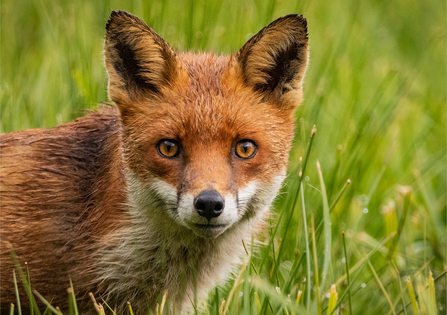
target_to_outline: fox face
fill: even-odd
[[[306,20],[298,15],[289,15],[277,20],[262,30],[242,47],[238,53],[229,57],[210,54],[177,53],[155,32],[135,16],[122,11],[114,11],[106,27],[105,60],[109,78],[109,95],[121,112],[123,145],[122,156],[128,169],[128,188],[131,201],[146,215],[164,220],[168,217],[182,227],[191,230],[200,237],[215,238],[240,221],[253,219],[267,210],[285,177],[289,152],[294,130],[294,110],[302,100],[302,82],[307,65],[308,56]]]

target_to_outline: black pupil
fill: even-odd
[[[166,146],[166,150],[168,153],[172,150],[171,149],[175,147],[175,144],[172,142],[168,141],[164,141],[164,142]]]
[[[242,147],[244,151],[244,153],[246,153],[250,150],[248,149],[251,148],[252,144],[249,142],[244,142],[243,144],[242,142]]]

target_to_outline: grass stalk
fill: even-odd
[[[344,193],[347,188],[351,183],[351,181],[349,178],[345,183],[340,191],[337,195],[333,202],[332,201],[330,208],[329,206],[329,211],[332,212],[332,211]]]
[[[225,307],[223,312],[222,315],[226,315],[228,311],[229,307],[235,292],[237,288],[243,281],[242,277],[244,274],[245,269],[247,265],[247,262],[246,262],[244,263],[243,263],[238,275],[231,290],[228,295],[228,297],[225,303]]]
[[[129,310],[130,315],[134,315],[134,313],[130,302],[127,302],[127,303]]]
[[[17,270],[19,277],[26,292],[29,300],[30,310],[30,314],[32,315],[35,313],[39,315],[41,314],[39,310],[31,289],[31,285],[29,279],[29,273],[25,274],[19,261],[14,250],[13,249],[11,244],[7,243],[7,246],[9,250],[10,254],[15,266],[16,271]],[[18,292],[18,289],[16,289],[16,292]]]
[[[331,248],[332,238],[331,229],[331,225],[327,195],[321,168],[319,161],[317,161],[317,168],[320,181],[321,192],[323,201],[323,211],[324,233],[324,259],[322,276],[322,280],[321,284],[324,285],[326,278],[329,266],[331,255]]]
[[[35,290],[33,292],[51,311],[57,315],[63,315],[61,311],[51,305],[51,303],[49,302],[41,295]]]
[[[351,268],[351,274],[354,269],[358,265],[358,269],[357,273],[353,279],[343,293],[340,298],[339,298],[336,306],[335,309],[337,309],[339,305],[344,299],[346,295],[349,291],[351,287],[361,273],[361,272],[373,254],[374,255],[377,251],[377,250],[391,238],[396,234],[394,233],[393,233],[388,236],[384,238],[378,243],[374,249],[370,251],[367,255],[363,257],[355,267]],[[335,283],[340,283],[340,279],[339,280]],[[332,313],[327,315],[331,315],[335,312],[334,311]],[[342,277],[340,278],[345,278],[346,277]]]
[[[79,314],[78,311],[76,300],[75,292],[72,281],[70,278],[69,300],[72,303],[73,307],[74,314],[77,315]]]
[[[419,309],[416,298],[413,285],[411,280],[410,277],[407,281],[407,287],[409,292],[410,300],[411,301],[410,304],[412,305],[413,309],[413,314],[415,315],[419,315]],[[404,309],[406,308],[405,306]]]
[[[351,296],[350,283],[349,268],[348,257],[346,247],[345,232],[343,231],[342,233],[343,245],[345,257],[345,264],[346,270],[347,284],[349,289],[348,291],[349,309],[349,314],[352,315],[352,305]]]
[[[335,309],[335,307],[337,303],[338,294],[337,294],[335,285],[332,285],[331,288],[330,298],[329,298],[327,310],[327,314],[331,314]]]
[[[351,183],[351,181],[349,178],[345,183],[344,185],[329,208],[329,213],[331,213],[343,194],[347,188]],[[317,225],[316,232],[317,233],[320,231],[324,224],[324,220]]]
[[[321,303],[321,299],[319,291],[319,276],[318,263],[318,259],[316,245],[315,230],[313,213],[311,219],[312,239],[313,247],[314,265],[315,285],[315,291],[317,307],[317,314],[320,315],[322,314]]]
[[[19,315],[22,315],[21,309],[21,305],[20,300],[18,287],[17,282],[15,271],[14,269],[13,271],[13,278],[15,290],[17,305],[17,310]]]
[[[306,283],[307,287],[306,298],[306,303],[307,311],[309,311],[311,294],[311,288],[312,284],[311,275],[311,265],[310,260],[311,258],[309,246],[309,239],[308,234],[307,219],[305,207],[304,192],[304,188],[302,183],[300,183],[301,187],[301,196],[302,206],[303,222],[305,234],[305,239],[306,261],[306,271],[307,279]]]
[[[432,272],[430,270],[429,275],[428,283],[429,291],[429,313],[432,314],[436,314],[437,312],[436,296],[435,289],[435,283],[434,281]]]
[[[298,179],[298,183],[297,190],[294,195],[294,200],[287,219],[285,223],[284,232],[283,232],[281,245],[279,246],[278,255],[277,257],[282,257],[285,246],[284,248],[285,241],[289,233],[288,233],[292,219],[296,206],[299,194],[301,184],[303,176],[304,176],[308,160],[312,145],[316,132],[316,126],[314,125],[311,131],[310,138],[305,157],[303,161],[303,166],[301,170],[300,168]],[[276,261],[273,273],[275,276],[277,272],[280,265]],[[285,211],[282,211],[277,224],[277,228],[279,226],[282,218]]]
[[[401,218],[399,221],[396,238],[393,240],[387,256],[387,260],[391,260],[393,256],[394,252],[396,248],[401,235],[403,231],[408,213],[409,205],[409,200],[411,192],[407,192],[402,194],[404,199],[403,204],[403,213]]]
[[[399,296],[395,301],[393,305],[393,309],[395,309],[397,305],[401,298],[403,305],[407,304],[405,303],[404,294],[403,295],[404,291],[402,284],[400,273],[394,261],[392,261],[393,265],[397,275],[397,280],[398,278],[400,293],[399,291]],[[404,309],[404,315],[407,315],[407,312],[405,308]],[[391,313],[392,312],[387,313],[390,315]]]
[[[383,293],[391,309],[393,314],[396,315],[393,305],[389,296],[380,279],[370,261],[368,259],[368,264],[373,275],[374,275],[375,279]]]

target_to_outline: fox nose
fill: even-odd
[[[194,204],[195,208],[199,215],[204,217],[210,220],[215,217],[217,217],[223,212],[224,206],[224,200],[218,192],[214,190],[203,190],[194,200]]]

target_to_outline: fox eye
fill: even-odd
[[[178,155],[179,151],[179,146],[176,140],[170,139],[165,139],[160,141],[157,145],[157,149],[159,154],[163,157],[172,158]]]
[[[237,156],[244,159],[248,159],[253,158],[256,154],[257,150],[257,146],[254,142],[250,140],[245,139],[240,141],[236,144],[235,152]]]

